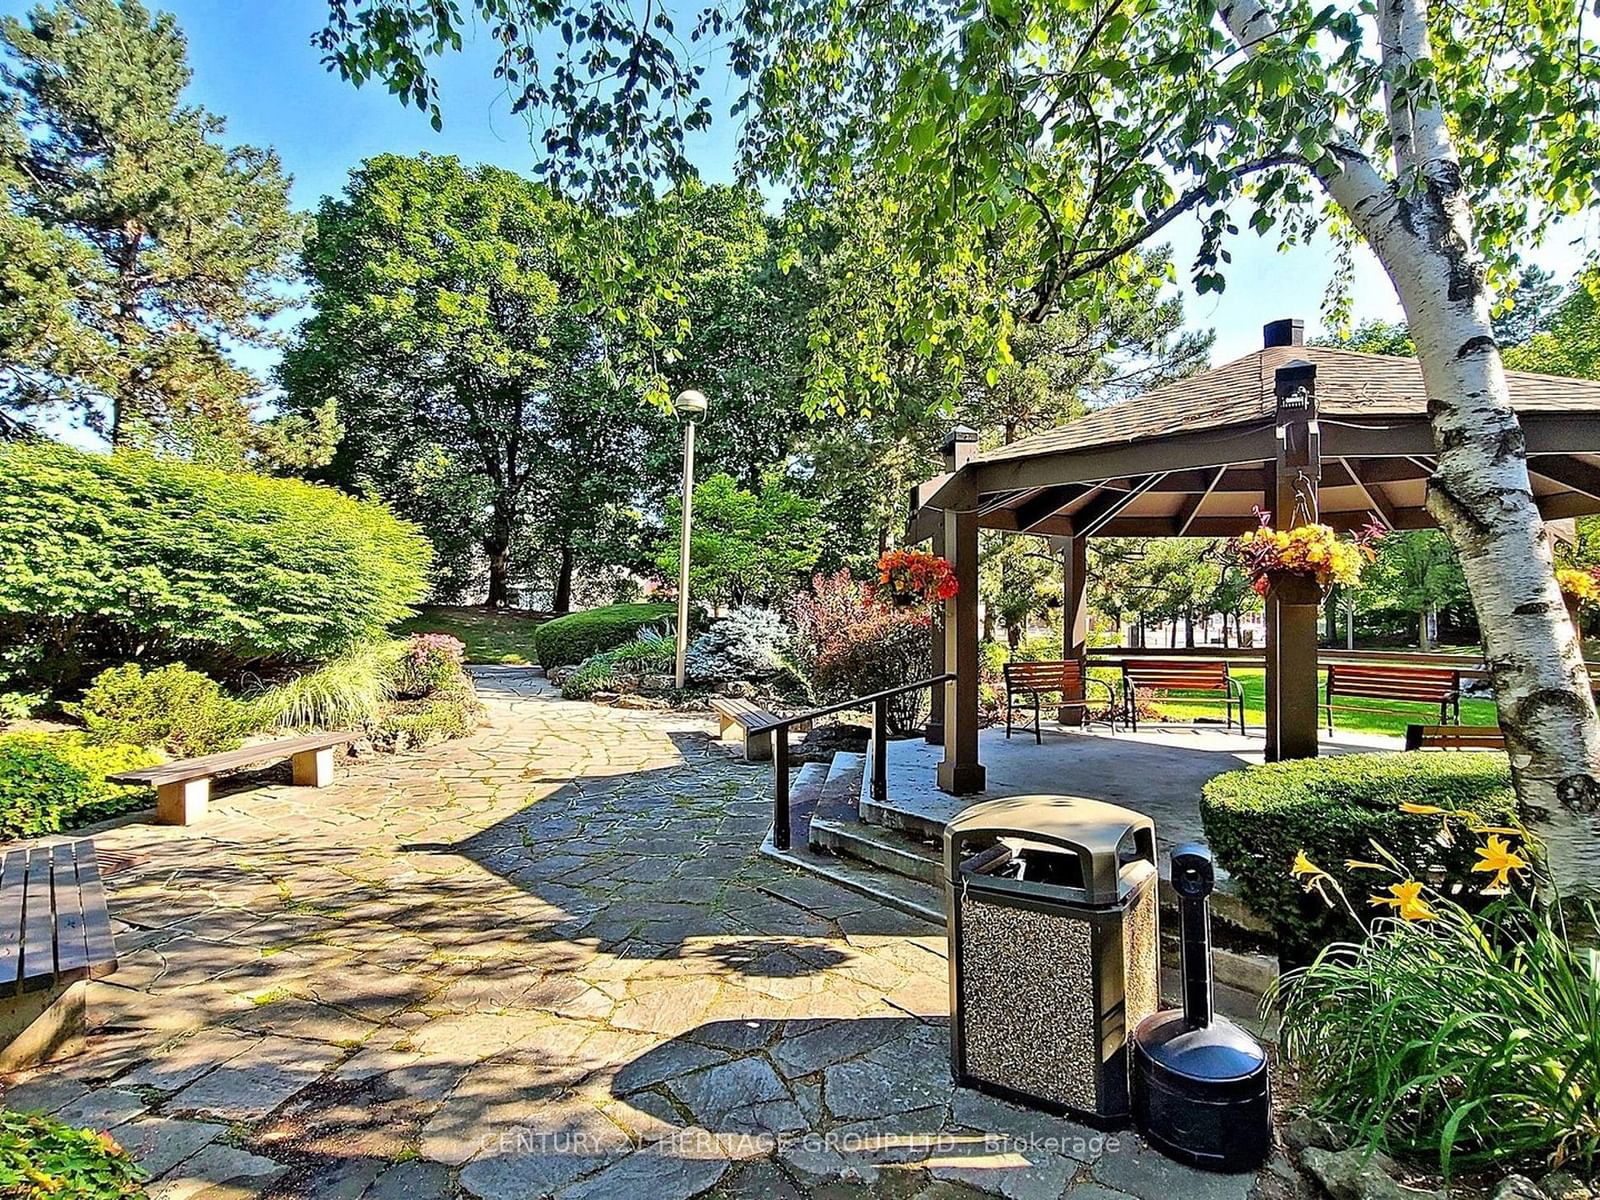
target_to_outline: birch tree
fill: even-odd
[[[1552,575],[1550,545],[1531,494],[1522,432],[1511,408],[1492,318],[1524,252],[1562,216],[1592,208],[1600,175],[1600,55],[1578,0],[1333,0],[897,0],[845,6],[831,0],[753,0],[707,7],[686,37],[648,0],[478,0],[470,6],[504,47],[500,73],[535,125],[549,175],[618,197],[690,168],[685,138],[711,121],[701,80],[724,63],[746,86],[735,90],[745,166],[797,194],[830,194],[865,173],[894,181],[900,254],[930,279],[946,276],[983,247],[982,230],[1038,230],[1041,250],[1008,283],[1039,314],[1102,296],[1127,256],[1181,219],[1199,221],[1202,238],[1192,277],[1201,292],[1224,287],[1237,213],[1254,232],[1290,244],[1324,229],[1340,247],[1334,283],[1349,275],[1349,247],[1364,241],[1390,276],[1421,360],[1438,455],[1427,506],[1457,548],[1480,619],[1519,795],[1540,823],[1558,876],[1570,885],[1593,877],[1600,855],[1592,817],[1600,796],[1600,730],[1579,649]],[[330,0],[331,20],[322,42],[329,64],[357,82],[378,77],[409,101],[435,106],[427,59],[460,41],[461,8],[415,0]],[[962,331],[932,302],[919,319],[930,353],[959,353]]]

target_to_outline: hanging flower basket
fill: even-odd
[[[1233,548],[1256,593],[1264,597],[1270,593],[1289,603],[1318,603],[1332,585],[1358,586],[1363,567],[1376,557],[1373,543],[1382,536],[1382,528],[1373,524],[1346,539],[1324,524],[1304,524],[1288,530],[1272,530],[1269,515],[1257,510],[1260,527],[1234,540]]]
[[[896,549],[883,554],[878,561],[878,581],[873,591],[879,602],[898,607],[912,607],[945,601],[957,595],[958,585],[952,566],[944,558],[919,550]]]
[[[1571,621],[1577,628],[1580,620],[1580,608],[1600,606],[1600,567],[1583,568],[1560,568],[1556,570],[1556,577]]]

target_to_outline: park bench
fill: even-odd
[[[726,739],[730,729],[738,728],[746,761],[766,761],[771,759],[773,754],[772,730],[763,728],[782,719],[748,700],[736,697],[716,697],[711,700],[711,707],[718,714],[720,725],[719,737]],[[810,728],[810,722],[801,722],[792,727],[802,733]]]
[[[80,840],[9,849],[0,859],[0,1070],[15,1070],[41,1062],[81,1038],[86,1020],[86,981],[115,972],[118,962],[92,840]]]
[[[1087,696],[1088,687],[1104,688],[1108,724],[1115,733],[1115,696],[1109,683],[1087,675],[1080,660],[1008,662],[1003,667],[1006,696],[1006,738],[1010,738],[1014,728],[1036,733],[1036,744],[1042,744],[1040,696],[1046,694],[1060,694],[1059,708],[1081,710],[1087,722],[1092,705]],[[1013,710],[1016,697],[1028,695],[1032,697],[1033,719],[1031,726],[1014,726]]]
[[[1498,726],[1477,726],[1409,724],[1407,728],[1405,749],[1409,751],[1424,750],[1505,749],[1504,734]]]
[[[1424,704],[1438,707],[1440,724],[1460,724],[1460,674],[1458,670],[1405,664],[1386,665],[1333,663],[1329,665],[1324,705],[1327,712],[1327,727],[1330,734],[1334,732],[1334,710],[1388,713],[1388,709],[1334,703],[1335,699],[1378,699]]]
[[[1126,721],[1137,731],[1137,692],[1141,690],[1188,693],[1185,697],[1214,697],[1224,702],[1226,727],[1231,729],[1234,709],[1236,705],[1241,733],[1245,732],[1245,698],[1242,684],[1230,675],[1227,662],[1219,660],[1171,659],[1131,660],[1122,662],[1122,685]]]
[[[244,767],[289,759],[294,786],[325,787],[332,783],[333,749],[363,737],[360,732],[347,730],[286,737],[233,750],[107,775],[112,782],[149,785],[157,790],[157,820],[163,824],[190,825],[206,817],[212,779]]]

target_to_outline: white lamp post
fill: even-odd
[[[708,405],[706,397],[697,390],[689,389],[680,393],[674,400],[675,410],[686,415],[682,480],[680,561],[675,678],[676,687],[682,689],[686,682],[686,659],[689,619],[689,578],[694,460],[695,420],[706,412]]]

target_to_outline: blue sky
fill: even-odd
[[[515,115],[491,73],[492,57],[486,39],[438,63],[445,120],[443,132],[433,132],[424,113],[403,107],[385,91],[370,86],[359,90],[324,70],[310,40],[326,13],[324,0],[270,0],[264,4],[226,0],[146,0],[175,14],[188,37],[194,78],[189,97],[227,119],[229,140],[276,147],[295,180],[294,199],[301,208],[313,208],[321,196],[341,189],[349,169],[374,153],[430,151],[525,171],[534,159],[527,126]],[[1332,250],[1317,243],[1280,254],[1272,242],[1246,233],[1231,243],[1234,256],[1225,293],[1197,298],[1185,279],[1198,237],[1193,221],[1178,224],[1173,237],[1190,326],[1217,330],[1216,362],[1257,349],[1262,323],[1279,317],[1302,316],[1313,334],[1318,331],[1324,290],[1332,273]],[[1362,251],[1354,288],[1354,316],[1396,319],[1400,313],[1389,284],[1374,259]],[[712,132],[693,143],[693,155],[703,174],[714,181],[732,177],[732,123],[720,119]],[[1540,254],[1537,259],[1565,279],[1582,257],[1581,247],[1559,246]],[[711,93],[718,117],[725,115],[733,94],[713,81]],[[0,0],[0,13],[21,15],[32,5],[24,0]],[[251,352],[244,361],[260,371],[271,359]]]

